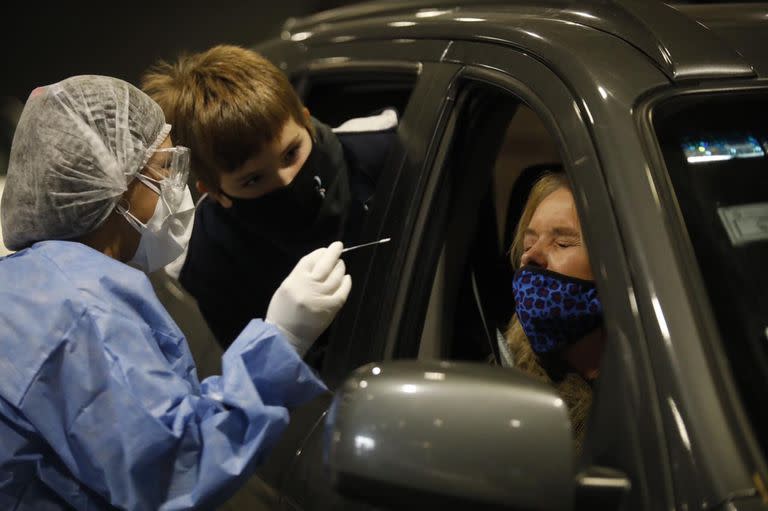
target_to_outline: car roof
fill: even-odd
[[[547,38],[571,27],[587,27],[619,38],[641,51],[671,80],[768,75],[768,44],[755,44],[754,41],[765,41],[768,31],[764,28],[768,10],[768,3],[743,5],[671,5],[653,0],[584,0],[577,2],[566,0],[375,0],[322,12],[305,18],[291,18],[285,23],[282,38],[312,44],[323,44],[345,34],[346,39],[376,39],[421,38],[492,41],[532,50],[526,44],[526,24],[535,27],[539,37],[557,45],[558,37]],[[589,55],[583,53],[578,57],[589,60]]]

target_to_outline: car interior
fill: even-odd
[[[482,118],[495,149],[478,142],[482,137],[475,130],[469,140],[471,147],[464,149],[455,148],[455,152],[471,162],[472,173],[476,176],[484,172],[488,176],[470,201],[475,205],[454,204],[456,211],[477,211],[470,225],[457,218],[450,221],[451,229],[447,232],[444,250],[441,256],[431,294],[427,324],[423,332],[418,354],[419,358],[444,358],[456,360],[499,361],[498,338],[504,335],[514,308],[511,286],[514,270],[509,251],[517,224],[531,187],[544,172],[561,170],[557,148],[551,136],[536,113],[524,103],[516,103],[502,110],[500,122],[490,122],[486,114]],[[465,257],[459,257],[458,243],[467,247]],[[445,285],[455,280],[452,275],[461,275],[458,285]],[[439,334],[434,333],[435,322],[440,323]]]

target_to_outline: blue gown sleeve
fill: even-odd
[[[274,327],[259,320],[252,321],[223,356],[222,375],[208,378],[198,385],[195,378],[186,379],[172,370],[158,344],[146,341],[148,330],[133,338],[124,332],[149,327],[132,325],[106,314],[85,310],[62,335],[62,340],[41,366],[24,395],[20,409],[76,479],[117,508],[135,510],[171,510],[213,507],[226,498],[262,461],[289,421],[288,408],[301,404],[327,390]]]

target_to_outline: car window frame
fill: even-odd
[[[425,160],[429,158],[430,140],[421,140],[408,134],[431,133],[433,124],[438,123],[443,101],[438,97],[459,66],[455,64],[441,64],[439,60],[451,42],[440,40],[409,40],[405,41],[358,41],[304,47],[304,56],[299,56],[294,48],[275,47],[269,48],[293,82],[300,87],[303,81],[313,76],[325,78],[332,76],[360,76],[373,73],[396,74],[417,72],[418,76],[405,111],[400,113],[398,132],[402,145],[391,157],[377,185],[375,202],[361,235],[372,240],[384,237],[385,231],[394,232],[408,228],[408,208],[399,208],[397,203],[412,204],[410,192],[397,199],[395,190],[404,182],[419,181]],[[331,390],[342,382],[349,372],[367,361],[384,359],[383,346],[371,325],[390,314],[392,300],[387,286],[369,282],[372,269],[392,264],[392,257],[399,258],[403,236],[394,236],[390,243],[356,254],[368,259],[356,266],[356,274],[364,277],[355,279],[352,294],[329,330],[329,338],[319,373]]]
[[[273,48],[277,59],[284,58],[281,67],[295,80],[312,67],[313,58],[320,59],[322,73],[345,72],[350,55],[362,63],[354,67],[366,73],[384,61],[363,63],[377,55],[400,56],[405,66],[390,67],[392,60],[386,60],[387,66],[397,72],[418,66],[419,76],[405,112],[401,115],[398,131],[429,133],[442,122],[444,103],[452,98],[439,95],[448,88],[460,65],[438,63],[450,41],[414,41],[407,45],[400,42],[383,41],[311,49],[305,60],[296,56],[294,49],[277,46]],[[341,383],[352,369],[360,365],[359,360],[379,360],[383,358],[383,344],[370,341],[376,333],[374,318],[387,317],[389,308],[381,303],[392,288],[367,281],[352,283],[361,293],[351,296],[331,329],[326,357],[333,364],[324,364],[320,374],[331,390]],[[294,455],[289,461],[284,456],[271,467],[272,480],[277,481],[283,504],[294,509],[302,509],[305,502],[313,502],[319,492],[324,500],[342,505],[347,500],[323,483],[324,478],[308,475],[305,480],[291,483],[290,474],[309,471],[316,475],[323,470],[317,459],[323,421],[321,417],[306,431],[299,433],[300,441],[286,440],[281,452]],[[403,154],[396,154],[385,180],[378,185],[377,192],[385,207],[376,209],[363,234],[373,238],[394,225],[404,224],[406,229],[414,202],[411,195],[400,199],[406,207],[398,208],[397,192],[404,183],[417,183],[404,188],[416,191],[431,157],[432,141],[405,137]],[[371,248],[365,272],[381,264],[392,264],[402,250],[399,246],[407,237],[402,235],[387,246]],[[301,426],[292,420],[289,429],[295,430]],[[383,254],[382,248],[392,251]]]
[[[607,411],[625,400],[616,389],[629,387],[632,394],[639,396],[638,385],[644,385],[650,393],[655,392],[652,375],[647,366],[642,325],[638,321],[625,290],[632,288],[625,255],[615,218],[608,214],[601,225],[585,228],[585,236],[590,246],[600,247],[594,251],[599,291],[609,296],[622,292],[623,311],[611,310],[609,314],[624,314],[623,320],[633,323],[638,330],[631,344],[626,332],[614,328],[612,334],[616,341],[605,355],[606,365],[614,364],[615,370],[603,371],[598,390],[603,411],[599,427],[593,427],[596,436],[609,435],[614,439],[600,446],[591,443],[585,451],[584,462],[590,464],[598,462],[624,466],[633,465],[638,494],[648,501],[672,501],[667,469],[668,461],[664,447],[664,432],[658,428],[658,404],[652,397],[641,404],[649,410],[643,428],[656,434],[640,434],[634,414],[625,414],[624,436],[614,431],[606,434]],[[610,212],[611,206],[591,133],[584,120],[587,116],[572,107],[578,104],[557,75],[530,56],[482,43],[456,43],[451,47],[457,54],[456,61],[472,61],[475,65],[465,66],[456,80],[469,77],[490,82],[515,94],[541,115],[544,122],[566,145],[562,148],[563,162],[573,182],[579,213],[583,219],[586,207],[584,201],[585,189],[602,189],[603,206]],[[613,264],[619,262],[626,283],[606,282],[604,264],[611,256]],[[390,357],[395,353],[393,346],[403,335],[402,331],[390,329],[387,352]],[[628,351],[634,354],[640,367],[620,371]],[[417,296],[411,296],[403,308],[411,310],[424,309],[424,304],[413,303]],[[659,464],[660,469],[652,471],[644,470],[649,465],[647,457]],[[421,255],[415,247],[410,255],[410,261],[418,260]],[[627,449],[627,436],[635,440],[631,454]],[[421,215],[428,215],[428,211],[420,211]],[[444,138],[441,144],[450,143]],[[552,104],[557,104],[557,108],[551,109]]]
[[[368,258],[363,282],[356,281],[353,285],[359,286],[360,292],[349,301],[340,315],[339,327],[332,332],[322,374],[325,382],[332,387],[342,382],[351,370],[370,361],[386,358],[383,337],[384,329],[375,328],[398,314],[392,310],[398,304],[391,282],[383,278],[389,275],[387,268],[400,267],[413,221],[413,211],[423,185],[424,169],[433,157],[431,140],[422,140],[412,134],[431,133],[435,125],[440,125],[445,102],[451,99],[443,97],[444,88],[448,86],[457,66],[425,62],[408,107],[400,120],[398,130],[402,145],[394,156],[389,171],[377,185],[376,207],[372,209],[363,236],[371,240],[389,237],[393,240],[385,245],[373,247],[360,256]]]

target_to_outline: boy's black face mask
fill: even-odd
[[[343,227],[350,198],[347,168],[340,143],[329,127],[312,118],[316,135],[309,156],[290,184],[257,198],[251,199],[237,198],[221,192],[232,201],[232,207],[226,210],[250,231],[256,231],[269,237],[290,241],[305,241],[328,238],[337,239]]]

